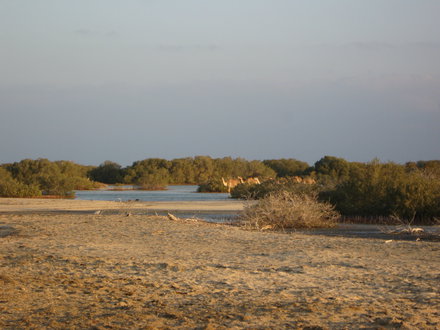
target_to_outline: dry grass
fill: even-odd
[[[318,201],[316,196],[304,194],[296,194],[285,191],[281,191],[269,195],[263,199],[259,200],[257,204],[246,207],[241,216],[241,219],[245,226],[253,229],[266,230],[300,229],[315,228],[327,228],[334,227],[337,221],[340,216],[329,203],[322,203]]]

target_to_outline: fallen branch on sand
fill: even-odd
[[[172,214],[171,213],[167,213],[168,218],[173,221],[178,221],[181,220]]]
[[[399,216],[392,215],[391,218],[401,224],[392,228],[388,226],[380,227],[381,231],[386,234],[397,235],[412,235],[416,237],[418,241],[421,238],[433,239],[435,240],[440,239],[440,229],[435,232],[426,232],[424,228],[418,227],[413,227],[412,224],[415,218],[415,214],[410,220],[404,220],[398,217]]]
[[[181,218],[177,217],[174,215],[168,212],[167,215],[168,219],[172,221],[178,221],[195,222],[204,221],[204,220],[196,218]]]

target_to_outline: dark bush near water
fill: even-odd
[[[239,185],[231,193],[232,197],[246,199],[259,199],[264,198],[270,194],[283,191],[299,194],[318,194],[319,200],[329,202],[342,214],[344,219],[357,219],[361,222],[363,220],[373,223],[375,218],[388,219],[395,217],[418,224],[434,224],[440,217],[440,161],[421,162],[402,165],[391,163],[381,163],[376,160],[369,163],[351,163],[341,159],[327,156],[316,163],[308,172],[313,174],[317,179],[317,184],[311,185],[273,180],[267,181],[260,185]]]

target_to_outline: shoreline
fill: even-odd
[[[112,210],[116,211],[122,209],[130,208],[132,210],[163,211],[190,211],[237,212],[241,211],[248,202],[244,201],[231,200],[221,201],[181,201],[171,202],[157,201],[149,202],[135,201],[125,202],[109,201],[87,200],[61,199],[45,199],[23,198],[0,198],[0,213],[28,212],[85,211]]]
[[[234,220],[245,207],[254,201],[231,200],[223,201],[178,201],[172,202],[156,201],[150,202],[134,201],[124,202],[87,200],[55,199],[13,198],[0,198],[0,215],[20,216],[41,215],[68,215],[85,216],[90,215],[123,216],[167,216],[168,212],[180,218],[196,219],[200,222],[220,224],[238,224]],[[440,242],[440,225],[424,226],[416,226],[424,231],[418,234],[398,233],[399,228],[405,230],[404,226],[392,225],[353,223],[340,222],[336,228],[320,229],[308,229],[288,230],[284,232],[295,232],[310,235],[328,237],[343,237],[377,239],[399,241],[423,241]]]

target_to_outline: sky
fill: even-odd
[[[200,155],[241,157],[251,160],[295,158],[312,164],[327,154],[353,161],[369,162],[374,158],[402,163],[409,161],[440,159],[440,0],[313,0],[224,0],[220,1],[200,0],[0,0],[0,163],[16,162],[26,158],[47,158],[51,160],[68,160],[87,165],[98,165],[108,159],[127,166],[135,161],[155,157],[170,159]]]

